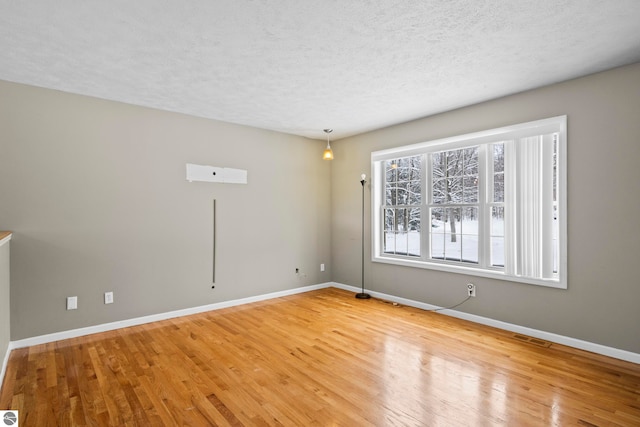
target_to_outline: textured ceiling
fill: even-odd
[[[333,127],[333,140],[517,92],[640,61],[640,0],[419,0],[315,0],[135,0],[28,0],[0,0],[0,79],[322,139],[322,128]]]

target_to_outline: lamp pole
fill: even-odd
[[[359,299],[368,299],[372,297],[367,293],[365,293],[364,284],[364,264],[365,244],[364,237],[365,239],[364,228],[364,206],[365,194],[364,189],[366,181],[366,174],[362,174],[360,182],[362,186],[362,216],[361,221],[362,225],[361,238],[361,251],[362,249],[361,258],[361,264],[362,268],[361,275],[361,284],[362,288],[361,293],[358,293],[354,296]]]

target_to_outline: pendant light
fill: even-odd
[[[333,160],[334,156],[333,155],[332,148],[331,150],[329,139],[329,135],[332,131],[332,129],[324,129],[324,131],[327,135],[327,146],[323,154],[323,159],[326,160]]]

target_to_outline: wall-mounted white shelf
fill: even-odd
[[[205,182],[224,183],[243,184],[247,184],[247,170],[193,164],[187,163],[186,166],[186,179],[190,182],[196,181]]]

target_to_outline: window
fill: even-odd
[[[386,162],[385,169],[386,175],[385,179],[384,238],[384,253],[391,254],[414,256],[420,257],[420,227],[422,183],[421,176],[421,156],[414,156]]]
[[[562,288],[566,287],[566,116],[553,118],[372,153],[373,197],[373,261],[450,271]]]

